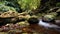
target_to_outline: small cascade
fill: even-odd
[[[59,30],[60,32],[60,27],[58,25],[52,24],[45,22],[42,21],[42,19],[40,19],[38,24],[41,26],[42,26],[49,29],[50,28],[57,30]]]

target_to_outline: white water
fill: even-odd
[[[42,19],[40,19],[38,24],[41,26],[43,26],[47,28],[60,28],[60,27],[54,24],[47,23],[42,21]]]

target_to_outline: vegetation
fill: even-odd
[[[20,7],[24,10],[33,10],[38,9],[36,8],[40,6],[40,1],[42,0],[19,0],[18,3],[22,6]]]
[[[0,18],[1,22],[0,20],[0,26],[4,25],[4,27],[7,23],[11,24],[10,23],[14,24],[14,27],[16,23],[20,25],[24,25],[24,26],[28,24],[28,25],[31,24],[37,24],[38,23],[40,18],[42,17],[45,18],[46,21],[57,20],[55,19],[60,20],[60,1],[58,0],[0,0]],[[22,21],[23,21],[23,22],[22,23]],[[9,24],[9,26],[10,26],[10,25]],[[12,26],[13,26],[13,25],[12,24]],[[6,31],[6,28],[5,29]],[[13,27],[13,29],[14,29],[14,28]],[[4,30],[4,29],[3,28],[3,30]]]
[[[56,6],[60,7],[60,3],[59,1],[56,5]]]

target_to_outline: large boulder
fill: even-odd
[[[0,24],[5,24],[10,23],[14,23],[14,24],[18,22],[28,20],[31,16],[24,12],[23,13],[19,13],[15,11],[10,11],[12,10],[6,12],[2,13],[1,12],[0,19]]]
[[[54,20],[55,18],[55,16],[53,15],[46,15],[42,17],[42,20],[46,22],[50,22]]]

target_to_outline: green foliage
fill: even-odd
[[[20,7],[24,10],[35,10],[38,6],[39,8],[40,2],[42,0],[18,0],[18,3],[22,6]]]
[[[55,5],[58,7],[60,7],[60,2]]]
[[[8,10],[16,10],[17,12],[20,11],[20,8],[17,1],[15,0],[14,1],[14,2],[11,0],[2,0],[2,3],[0,0],[0,11],[4,12]]]
[[[7,6],[3,5],[0,5],[0,11],[5,12],[10,10],[15,11],[17,11],[12,7]]]
[[[21,11],[19,10],[22,9],[24,11],[34,10],[38,8],[40,5],[40,1],[42,0],[2,0],[2,2],[0,2],[0,4],[1,4],[11,7],[15,8],[17,11]],[[22,8],[20,8],[20,7],[21,7]]]

